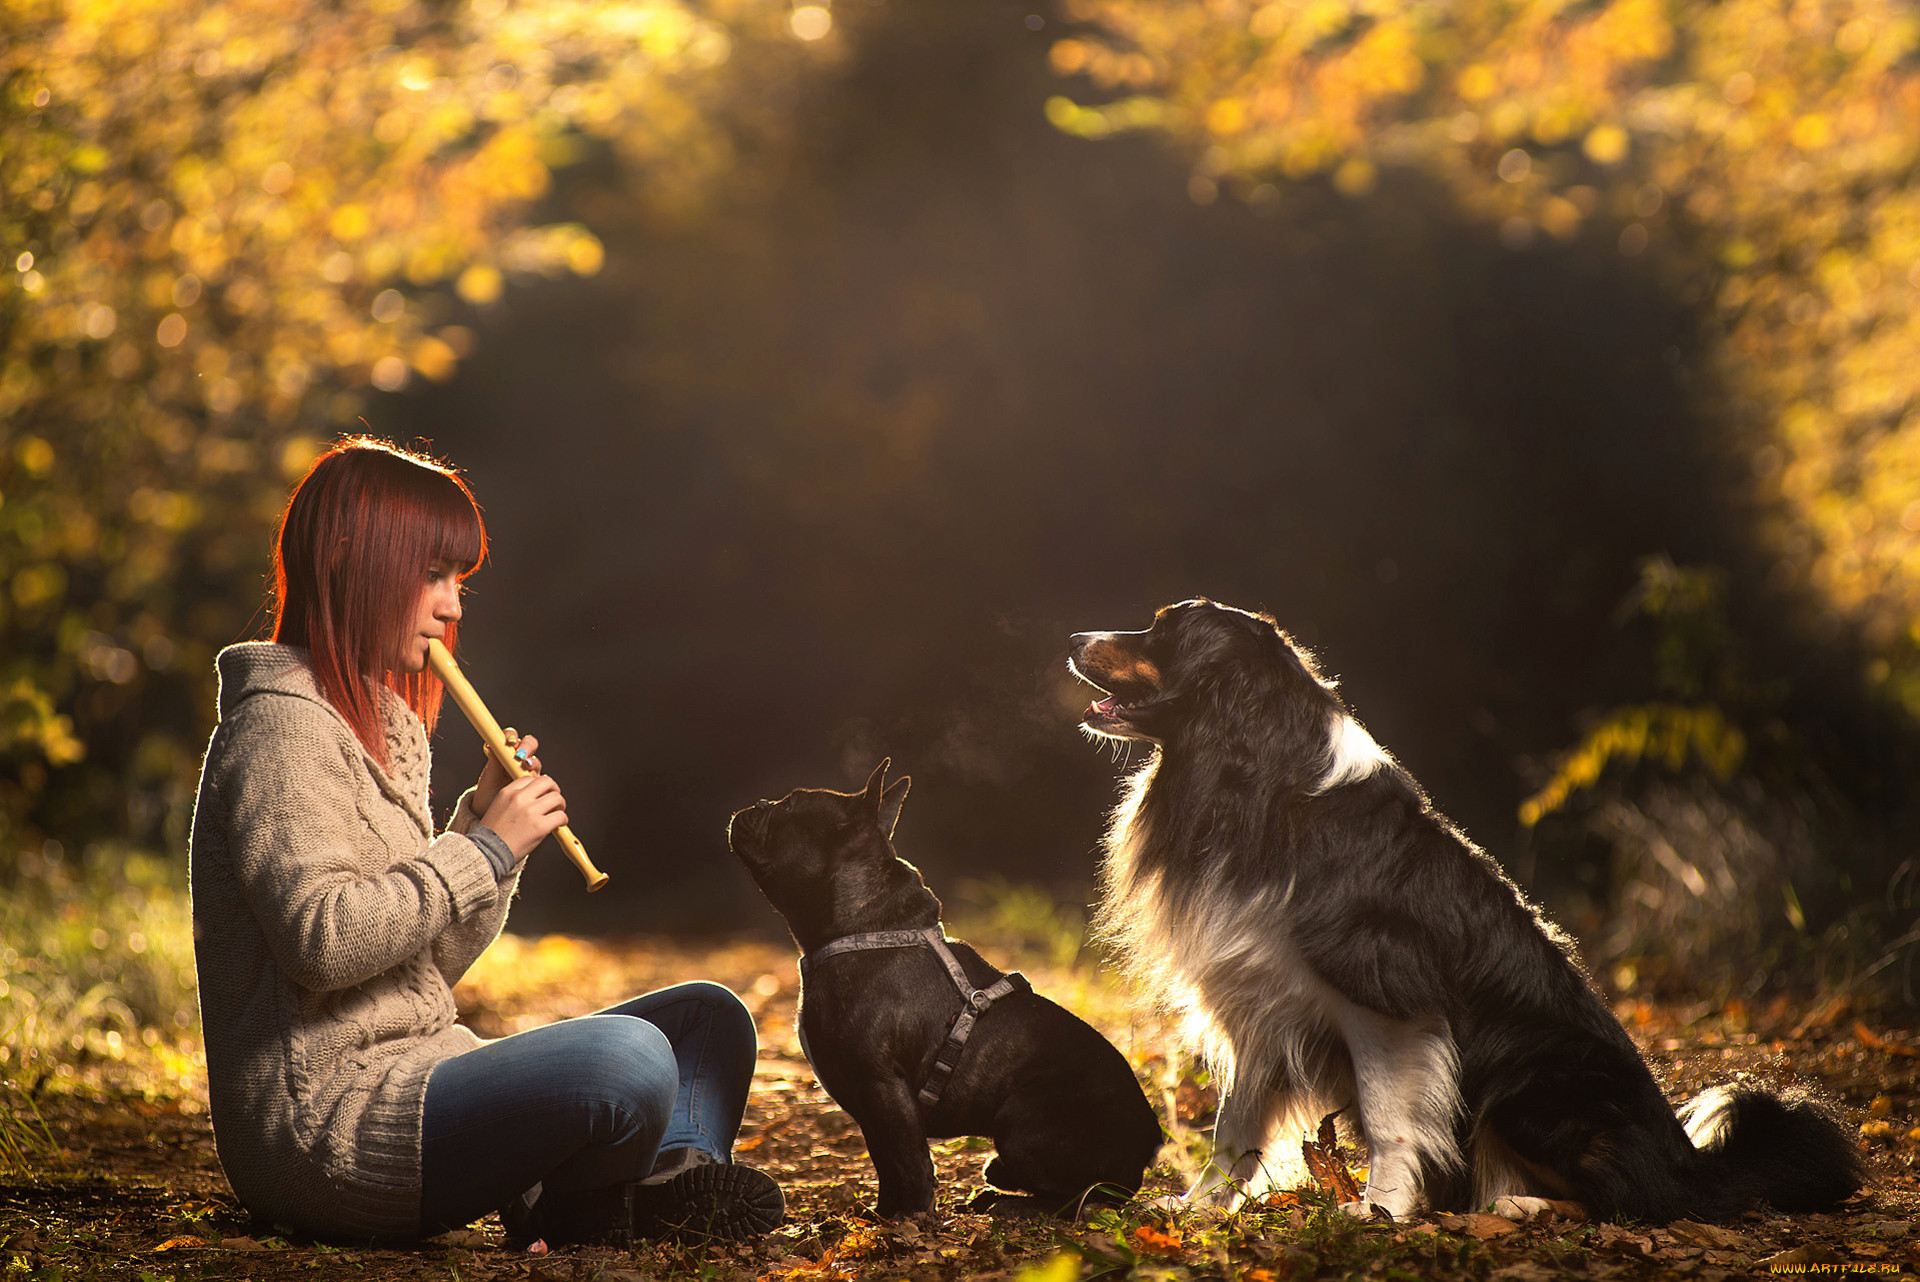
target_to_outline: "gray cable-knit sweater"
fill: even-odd
[[[474,839],[470,795],[462,798],[446,833],[435,837],[428,803],[429,757],[426,729],[398,697],[381,690],[389,767],[377,766],[317,686],[302,648],[245,642],[219,654],[219,719],[204,762],[191,835],[191,883],[198,981],[217,1151],[237,1198],[259,1217],[314,1233],[358,1238],[414,1236],[419,1232],[422,1112],[428,1074],[437,1063],[481,1044],[456,1018],[451,987],[501,930],[519,874],[517,863],[498,876],[483,842],[505,849],[489,831]]]

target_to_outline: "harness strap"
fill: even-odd
[[[1001,973],[996,981],[984,989],[976,989],[951,949],[941,926],[920,929],[872,932],[841,937],[803,955],[799,960],[803,979],[812,964],[841,953],[918,946],[930,947],[939,957],[962,998],[962,1010],[958,1013],[917,1097],[923,1110],[930,1112],[938,1103],[977,1022],[995,1001],[1013,992],[1032,992],[1030,983],[1019,972]]]

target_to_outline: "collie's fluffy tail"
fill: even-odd
[[[1760,1199],[1785,1212],[1824,1211],[1834,1207],[1860,1189],[1866,1175],[1862,1153],[1834,1109],[1803,1092],[1774,1093],[1750,1088],[1714,1088],[1691,1101],[1679,1115],[1701,1163],[1695,1192],[1702,1205],[1698,1212],[1711,1219],[1738,1214]]]

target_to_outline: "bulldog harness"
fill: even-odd
[[[803,983],[810,966],[836,954],[858,951],[924,946],[931,948],[941,960],[961,996],[962,1005],[917,1097],[924,1111],[930,1112],[938,1103],[977,1022],[995,1001],[1013,992],[1032,992],[1030,983],[1019,972],[1001,973],[997,981],[983,989],[976,988],[951,950],[941,926],[920,929],[872,932],[841,937],[801,956],[800,967]]]

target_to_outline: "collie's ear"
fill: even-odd
[[[886,772],[890,766],[890,758],[886,758],[879,763],[871,773],[863,788],[864,798],[870,806],[877,808],[881,798]]]
[[[889,840],[891,840],[905,799],[911,784],[911,776],[903,776],[886,788],[881,798],[878,815],[879,825]]]

